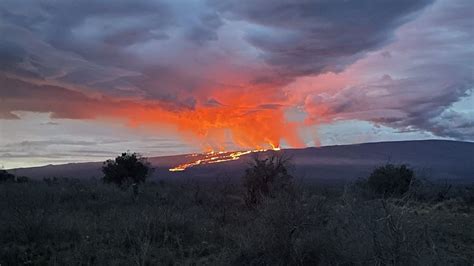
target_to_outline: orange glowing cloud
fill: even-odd
[[[108,96],[101,94],[88,95],[87,93],[52,85],[36,84],[12,78],[2,77],[2,83],[16,88],[15,92],[2,95],[3,102],[0,113],[14,115],[13,111],[50,112],[53,118],[120,120],[125,121],[128,126],[142,126],[159,129],[161,124],[171,126],[183,135],[184,139],[202,146],[204,150],[228,150],[230,146],[255,149],[266,149],[280,146],[280,141],[285,140],[291,146],[300,147],[304,145],[297,133],[298,124],[285,121],[285,103],[279,100],[274,91],[269,88],[250,88],[245,92],[229,89],[214,90],[211,95],[200,95],[193,107],[181,106],[172,103],[158,100],[130,99]]]
[[[162,108],[160,104],[140,102],[129,103],[134,110],[130,112],[125,109],[114,110],[113,116],[125,117],[133,125],[149,125],[162,123],[174,125],[178,131],[186,135],[190,133],[204,145],[205,149],[212,150],[227,150],[226,142],[230,140],[236,146],[244,148],[253,148],[257,149],[279,147],[280,141],[284,139],[292,146],[304,146],[303,141],[297,136],[297,124],[285,121],[284,107],[277,103],[264,105],[262,91],[254,90],[254,93],[250,92],[243,93],[235,91],[222,91],[213,96],[215,105],[210,106],[198,102],[194,108],[186,108],[173,111]]]

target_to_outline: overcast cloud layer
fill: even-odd
[[[111,124],[119,122],[130,126],[171,127],[167,132],[179,131],[185,142],[195,138],[203,148],[229,148],[229,140],[235,145],[245,147],[265,147],[270,144],[279,146],[281,140],[293,147],[308,144],[306,137],[298,135],[301,129],[344,121],[364,121],[400,132],[418,132],[432,136],[474,141],[473,85],[474,33],[474,4],[471,0],[329,1],[292,1],[288,0],[266,1],[166,1],[148,0],[128,1],[106,0],[74,1],[2,0],[0,5],[0,122],[3,128],[7,123],[1,121],[29,119],[21,116],[22,111],[48,114],[53,119],[72,119]],[[296,110],[305,118],[297,121],[288,118]],[[2,135],[5,150],[12,144]]]

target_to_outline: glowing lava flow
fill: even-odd
[[[267,149],[249,150],[245,151],[227,152],[210,152],[202,154],[202,158],[192,162],[182,164],[168,170],[174,172],[183,171],[188,168],[198,165],[218,163],[223,162],[237,160],[242,156],[248,154],[257,152],[261,152],[269,150],[279,151],[281,149],[278,147],[274,147],[271,149]],[[192,156],[197,156],[196,154]]]

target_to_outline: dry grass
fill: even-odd
[[[282,194],[264,200],[256,208],[248,208],[244,202],[244,191],[240,185],[221,180],[208,185],[194,182],[170,184],[145,183],[137,203],[133,200],[132,193],[95,182],[80,182],[68,180],[54,183],[34,182],[23,184],[0,184],[0,265],[190,265],[389,265],[471,265],[474,261],[474,233],[472,205],[463,194],[457,193],[440,202],[411,199],[365,199],[354,190],[304,186],[299,187],[294,195]]]

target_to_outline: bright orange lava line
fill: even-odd
[[[261,152],[271,150],[278,151],[281,149],[278,147],[274,147],[271,149],[260,149],[243,151],[229,152],[209,152],[203,154],[204,158],[191,162],[182,164],[168,170],[171,172],[176,172],[183,171],[188,168],[198,165],[209,164],[219,163],[229,161],[238,160],[242,156],[248,154],[257,152]]]

